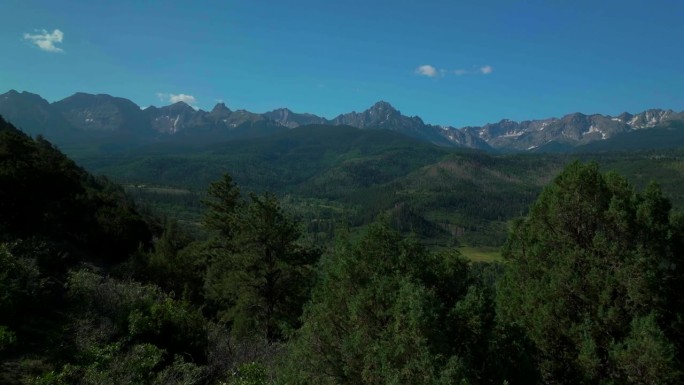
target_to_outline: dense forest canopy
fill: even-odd
[[[266,138],[230,141],[192,149],[160,143],[143,149],[117,152],[71,150],[70,155],[91,172],[107,175],[125,186],[127,193],[139,203],[179,220],[191,231],[202,231],[199,226],[204,208],[200,203],[210,183],[228,172],[244,192],[269,192],[277,194],[285,208],[305,224],[307,232],[319,242],[334,243],[335,229],[341,225],[355,231],[382,217],[389,218],[394,228],[406,235],[415,234],[430,247],[438,248],[456,244],[480,248],[499,248],[506,241],[508,221],[523,215],[545,186],[568,164],[576,159],[599,162],[603,170],[618,172],[639,188],[644,188],[652,179],[657,181],[676,209],[684,210],[684,152],[680,149],[665,148],[628,152],[606,152],[574,154],[527,153],[523,154],[493,154],[461,149],[448,149],[420,142],[387,130],[361,130],[351,127],[315,126],[297,128]]]
[[[423,193],[426,201],[413,201],[413,195],[393,207],[389,215],[373,216],[362,229],[336,228],[331,239],[319,242],[277,196],[267,192],[244,192],[228,173],[214,180],[203,195],[200,237],[170,217],[161,218],[140,209],[120,186],[87,173],[43,138],[30,138],[0,119],[0,384],[355,384],[678,384],[683,380],[684,332],[684,220],[657,184],[638,189],[617,173],[601,173],[596,163],[572,162],[553,179],[536,178],[546,186],[523,218],[514,221],[502,251],[504,262],[476,263],[462,256],[456,247],[425,247],[421,231],[440,231],[419,220],[431,202],[448,201],[434,211],[466,212],[447,185],[418,190],[422,181],[446,179],[446,169],[476,173],[472,181],[523,178],[530,158],[519,157],[513,164],[477,154],[440,156],[438,166],[421,169],[419,178],[402,186]],[[356,167],[370,167],[351,162],[337,180],[346,180]],[[379,173],[389,153],[375,154]],[[530,189],[514,197],[524,203],[535,192]],[[490,173],[490,163],[500,162],[499,174]],[[363,179],[352,179],[364,195]],[[497,216],[493,205],[480,213]],[[560,170],[563,162],[547,166]]]

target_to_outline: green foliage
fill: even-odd
[[[321,276],[314,290],[312,299],[303,316],[303,324],[296,336],[289,353],[286,380],[293,383],[339,384],[380,383],[395,384],[500,383],[507,378],[522,377],[521,383],[534,383],[534,369],[524,373],[529,367],[515,368],[521,364],[512,359],[524,356],[504,351],[501,346],[505,340],[503,333],[495,330],[492,293],[481,278],[488,274],[474,275],[467,261],[454,253],[431,254],[414,242],[402,239],[399,234],[380,226],[372,226],[356,244],[341,244],[335,253],[323,259]],[[517,341],[509,333],[508,342]]]
[[[177,296],[198,303],[202,302],[202,287],[206,266],[206,261],[200,257],[201,253],[195,250],[198,245],[191,245],[194,239],[181,228],[177,222],[172,220],[167,220],[162,233],[154,243],[154,249],[147,257],[146,266],[139,268],[139,274],[142,279],[148,279],[155,283],[167,292],[172,292]]]
[[[546,382],[570,383],[607,381],[611,378],[623,376],[624,365],[614,358],[624,356],[624,351],[616,356],[610,352],[613,346],[634,346],[636,336],[630,333],[636,327],[646,327],[638,320],[653,313],[649,326],[651,335],[660,335],[669,328],[662,315],[669,309],[664,293],[669,289],[662,284],[673,257],[670,239],[669,204],[656,185],[639,194],[622,178],[614,174],[601,175],[596,164],[573,163],[546,188],[532,208],[529,217],[515,224],[502,255],[509,260],[509,270],[501,286],[499,305],[503,317],[524,328],[539,351],[536,358]],[[648,358],[668,367],[675,365],[663,344],[656,339],[649,353],[660,356]],[[679,375],[669,370],[656,383],[668,383]],[[627,375],[630,384],[648,380]]]
[[[153,345],[147,344],[133,345],[130,350],[122,352],[118,346],[114,345],[104,354],[97,357],[97,360],[84,369],[83,378],[80,382],[84,384],[110,384],[127,383],[136,384],[151,383],[155,372],[155,367],[161,363],[163,352]]]
[[[340,223],[355,230],[377,220],[378,216],[395,216],[397,229],[407,234],[414,230],[428,244],[443,247],[457,241],[460,245],[501,247],[508,234],[507,221],[524,215],[542,190],[565,165],[578,158],[597,161],[604,169],[618,172],[639,188],[643,188],[652,180],[657,180],[676,208],[684,209],[684,171],[682,149],[664,149],[625,153],[568,154],[489,154],[432,146],[378,130],[357,130],[346,127],[324,127],[314,126],[287,131],[272,137],[223,143],[207,148],[181,151],[176,147],[156,147],[145,151],[106,157],[79,158],[89,169],[109,175],[120,181],[181,188],[191,193],[182,198],[175,192],[144,194],[138,197],[161,211],[195,223],[200,215],[199,195],[195,193],[228,171],[245,191],[257,192],[270,191],[297,204],[289,211],[302,213],[316,239],[334,242],[331,228]],[[330,215],[330,206],[342,207],[344,215]],[[399,211],[397,207],[410,207],[412,214]],[[195,195],[194,203],[188,200]]]
[[[164,365],[164,351],[151,344],[138,344],[126,349],[117,344],[113,344],[102,347],[93,361],[84,366],[72,365],[64,365],[60,371],[48,372],[30,381],[30,385],[57,384],[101,385],[138,384],[164,385],[168,384],[187,385],[200,383],[203,377],[201,369],[194,364],[185,362],[178,355],[170,365]]]
[[[234,184],[230,175],[224,174],[222,179],[209,185],[207,193],[208,197],[204,202],[207,208],[204,220],[205,226],[211,230],[217,232],[220,238],[229,240],[232,239],[234,230],[233,227],[237,221],[235,217],[237,208],[241,205],[239,188]]]
[[[8,348],[15,344],[16,340],[16,334],[7,327],[0,325],[0,355]]]
[[[210,242],[211,261],[208,268],[205,286],[207,299],[213,304],[220,318],[231,325],[234,333],[242,336],[257,334],[269,340],[281,339],[289,329],[295,327],[303,304],[307,298],[312,266],[318,257],[317,251],[299,244],[301,234],[296,224],[284,214],[277,199],[272,195],[257,196],[252,194],[248,202],[238,201],[238,192],[226,175],[223,180],[213,185],[209,191],[211,199],[206,224],[218,233]]]
[[[69,295],[73,304],[84,313],[79,320],[74,336],[77,341],[82,341],[86,353],[89,346],[121,340],[131,343],[152,343],[159,347],[172,352],[181,352],[199,362],[205,361],[204,342],[206,338],[206,330],[205,321],[198,310],[193,309],[188,303],[174,300],[155,286],[131,282],[123,282],[103,277],[87,271],[78,271],[71,274],[68,281]]]
[[[34,141],[17,131],[9,129],[4,121],[0,120],[0,234],[4,237],[10,235],[22,237],[39,233],[54,234],[57,225],[67,230],[73,230],[72,223],[79,197],[85,193],[81,182],[84,173],[75,166],[73,162],[57,151],[47,142],[43,140]]]
[[[654,314],[651,313],[643,317],[632,319],[629,334],[621,343],[613,343],[609,353],[616,366],[618,382],[633,384],[658,384],[678,383],[681,379],[681,368],[678,364],[676,357],[676,349],[661,330]]]
[[[293,353],[293,363],[302,381],[309,383],[374,383],[385,377],[388,383],[396,381],[407,383],[424,382],[426,376],[431,377],[433,368],[429,364],[430,358],[425,338],[420,331],[430,323],[430,316],[422,306],[426,291],[411,280],[408,270],[424,256],[420,250],[406,244],[395,234],[380,228],[372,228],[355,249],[345,248],[327,260],[321,280],[314,293],[313,302],[304,314],[304,324],[298,335],[299,345]]]
[[[333,143],[311,135],[313,129],[295,130],[263,142],[248,141],[231,153],[218,147],[199,155],[138,160],[142,173],[150,167],[177,181],[190,172],[200,185],[231,167],[239,170],[235,179],[248,184],[247,191],[270,189],[287,196],[281,201],[271,194],[242,193],[228,174],[210,186],[205,197],[204,240],[197,240],[188,223],[144,217],[121,188],[102,178],[92,178],[43,139],[32,140],[0,120],[0,382],[43,384],[210,384],[224,382],[231,384],[384,384],[681,383],[684,327],[684,216],[671,214],[671,204],[657,185],[644,183],[649,174],[666,181],[663,190],[680,194],[684,173],[679,152],[634,155],[628,159],[606,154],[592,156],[615,170],[624,171],[644,190],[640,193],[617,174],[602,175],[595,164],[573,163],[546,188],[525,218],[514,223],[503,253],[506,263],[473,263],[443,245],[466,241],[471,244],[496,244],[509,218],[523,214],[542,186],[570,158],[450,153],[397,137],[340,128],[332,129]],[[291,212],[305,222],[313,240],[339,242],[319,261],[320,250],[309,246]],[[154,194],[183,196],[167,207],[186,204],[199,194],[155,187]],[[442,251],[433,252],[397,231],[411,233]],[[358,229],[379,218],[392,228],[372,224],[359,235]]]
[[[35,237],[56,245],[63,251],[80,257],[115,263],[121,262],[132,252],[149,243],[151,234],[149,228],[120,188],[113,185],[105,179],[95,179],[78,167],[68,158],[42,138],[33,140],[15,129],[0,118],[0,240],[9,241],[19,238]],[[69,261],[61,261],[62,266],[66,262],[75,263],[75,258]]]
[[[154,286],[131,282],[124,282],[111,278],[106,278],[92,272],[81,270],[70,274],[68,280],[68,307],[64,309],[70,315],[66,332],[60,336],[62,348],[60,356],[53,364],[54,369],[46,371],[29,382],[36,384],[118,384],[123,383],[146,384],[199,384],[205,377],[205,370],[200,364],[205,361],[206,337],[205,321],[197,310],[192,308],[186,303],[174,300]]]
[[[220,383],[222,385],[268,385],[269,383],[265,369],[262,365],[255,363],[247,363],[239,366],[233,373],[229,381]]]
[[[9,321],[9,315],[17,315],[22,307],[34,300],[40,293],[45,283],[38,268],[36,259],[22,254],[17,255],[16,251],[18,243],[9,244],[5,243],[0,243],[0,313],[6,316],[5,322]]]

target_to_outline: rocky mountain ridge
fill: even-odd
[[[478,136],[484,140],[491,146],[498,149],[524,150],[533,150],[552,142],[572,146],[586,144],[590,142],[612,138],[617,135],[641,129],[651,128],[673,120],[684,120],[684,113],[676,113],[670,110],[651,109],[637,114],[623,113],[616,117],[597,114],[587,115],[579,113],[570,114],[560,118],[554,118],[517,122],[505,119],[497,123],[487,124],[481,127],[465,127],[461,130]]]
[[[464,147],[485,150],[524,151],[536,150],[550,144],[573,147],[594,141],[608,139],[627,132],[654,127],[675,120],[684,120],[684,112],[676,113],[671,110],[652,109],[636,114],[624,113],[614,117],[608,115],[572,113],[563,117],[517,122],[506,119],[479,127],[446,127],[427,124],[418,116],[406,116],[385,101],[378,102],[365,111],[345,113],[329,119],[306,113],[295,113],[285,107],[261,114],[242,110],[233,111],[220,102],[210,111],[196,109],[183,102],[161,107],[152,106],[142,109],[128,99],[102,94],[78,93],[51,104],[37,94],[12,90],[0,96],[0,113],[30,134],[42,134],[57,142],[71,140],[85,134],[92,136],[105,134],[150,139],[176,137],[219,140],[262,136],[311,124],[334,125],[346,125],[362,129],[388,129],[424,141],[443,146]]]

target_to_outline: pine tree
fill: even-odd
[[[532,208],[528,217],[514,225],[503,253],[509,264],[508,272],[500,287],[499,310],[502,317],[523,327],[538,349],[537,362],[546,383],[606,383],[618,378],[623,383],[648,383],[654,373],[635,370],[625,365],[626,357],[641,349],[648,350],[648,365],[659,366],[656,383],[673,383],[678,376],[678,364],[671,353],[674,348],[663,332],[670,327],[663,315],[668,307],[665,279],[673,254],[670,240],[669,203],[654,184],[640,195],[622,178],[614,174],[602,175],[595,164],[584,165],[576,162],[568,166],[542,194]]]
[[[285,214],[276,197],[270,194],[260,195],[251,194],[248,201],[239,199],[239,191],[228,175],[209,189],[210,198],[209,209],[205,223],[217,233],[210,243],[211,258],[205,282],[206,296],[216,310],[218,318],[231,325],[234,334],[242,337],[259,336],[271,341],[282,339],[289,330],[297,327],[303,305],[307,298],[312,276],[312,267],[320,253],[314,248],[305,246],[300,242],[301,232],[296,223]]]

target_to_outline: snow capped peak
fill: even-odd
[[[652,109],[643,112],[639,114],[633,115],[627,124],[634,129],[646,128],[650,128],[655,126],[668,119],[674,112],[670,110],[664,110]]]

